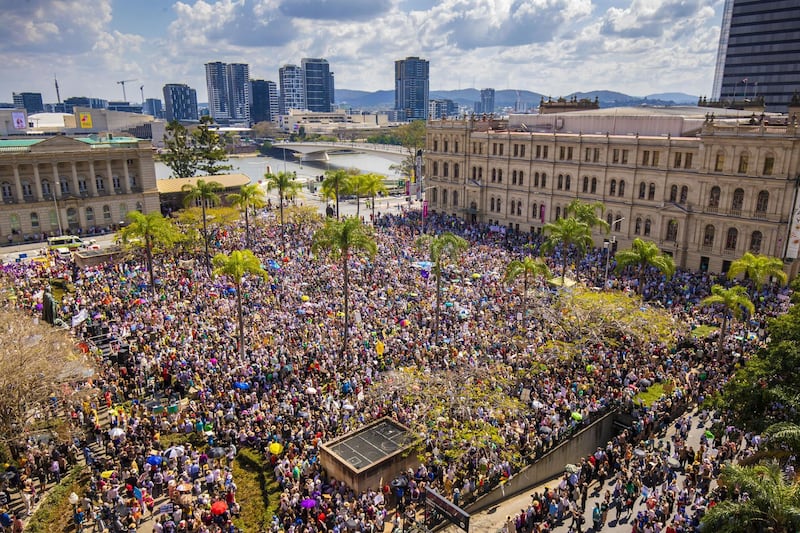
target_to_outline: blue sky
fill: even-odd
[[[199,101],[206,101],[204,63],[212,61],[249,63],[251,77],[277,81],[279,67],[288,63],[299,64],[303,57],[325,57],[331,64],[338,88],[372,90],[393,89],[393,61],[411,55],[430,60],[431,90],[469,88],[524,89],[555,96],[583,90],[607,89],[637,95],[676,91],[708,96],[712,85],[723,0],[182,0],[0,0],[6,36],[0,38],[0,49],[5,65],[0,81],[0,101],[12,101],[12,92],[41,91],[46,102],[56,101],[53,76],[57,76],[62,98],[79,95],[121,100],[122,90],[117,80],[136,79],[126,85],[128,100],[139,102],[143,85],[144,97],[159,97],[165,83],[186,83],[197,89]]]

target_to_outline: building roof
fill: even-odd
[[[132,137],[127,137],[117,136],[109,138],[105,136],[73,137],[68,137],[60,136],[41,137],[18,139],[0,139],[0,151],[26,151],[31,147],[37,145],[46,141],[55,142],[54,139],[71,139],[92,146],[123,146],[138,145],[139,139]]]
[[[221,184],[224,189],[240,187],[251,182],[250,178],[243,174],[229,174],[225,175],[201,176],[187,178],[183,178],[161,179],[157,180],[157,189],[160,194],[181,193],[184,185],[189,184],[196,185],[199,180],[203,180],[207,182],[213,181]]]

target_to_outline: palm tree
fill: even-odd
[[[245,216],[246,236],[246,246],[248,249],[251,245],[251,238],[248,212],[248,208],[261,208],[265,206],[265,196],[263,188],[257,184],[251,183],[241,187],[240,192],[228,195],[228,198],[232,205],[239,207],[243,211]]]
[[[417,246],[421,248],[427,248],[432,266],[432,271],[436,277],[436,299],[435,320],[434,325],[436,342],[438,343],[439,333],[441,298],[441,290],[442,272],[446,261],[456,261],[459,255],[469,247],[469,243],[461,237],[457,236],[450,232],[445,232],[438,236],[434,236],[427,234],[418,238],[417,242]]]
[[[339,200],[341,194],[348,190],[349,182],[351,175],[345,170],[340,169],[326,171],[325,178],[322,183],[321,190],[322,197],[335,200],[337,221],[339,218]]]
[[[744,310],[748,311],[750,314],[754,313],[754,305],[747,295],[745,287],[737,285],[728,289],[720,285],[713,285],[711,289],[712,294],[701,301],[700,306],[704,307],[718,305],[722,305],[724,308],[723,321],[721,326],[718,344],[718,358],[721,358],[723,349],[723,342],[727,332],[729,317],[732,315],[737,318],[741,318]]]
[[[527,256],[520,260],[513,260],[507,265],[504,278],[507,283],[511,283],[521,275],[523,276],[523,304],[526,311],[528,307],[528,284],[529,276],[539,276],[549,278],[551,274],[550,270],[543,259]]]
[[[783,270],[784,266],[782,259],[759,254],[755,255],[747,251],[740,259],[734,261],[729,268],[728,273],[728,279],[732,279],[741,274],[745,274],[745,276],[753,282],[755,290],[754,296],[759,292],[771,277],[776,277],[781,285],[785,285],[788,277],[786,272]]]
[[[747,493],[747,499],[726,499],[708,510],[702,519],[703,530],[719,533],[744,533],[757,532],[792,533],[800,529],[800,484],[787,481],[779,466],[776,462],[749,467],[732,464],[726,464],[720,475],[719,483],[729,488],[730,493],[737,487],[741,493]]]
[[[211,272],[210,257],[208,247],[208,241],[206,211],[207,206],[217,204],[220,200],[218,193],[224,188],[220,183],[213,181],[206,181],[202,179],[198,179],[195,184],[188,183],[182,186],[182,190],[185,194],[183,205],[187,207],[193,203],[200,201],[202,215],[204,250],[204,262],[206,266],[207,272]]]
[[[800,426],[792,422],[779,422],[768,427],[765,432],[769,436],[768,442],[769,448],[784,447],[789,449],[793,455],[800,453]]]
[[[598,227],[602,229],[604,233],[610,232],[610,226],[608,222],[597,215],[598,209],[601,215],[604,211],[605,207],[602,202],[593,202],[587,203],[583,202],[579,199],[574,199],[566,208],[567,214],[584,223],[590,228]]]
[[[647,267],[653,267],[660,271],[669,279],[674,275],[676,268],[673,259],[668,255],[662,254],[656,244],[650,241],[645,241],[639,238],[635,238],[630,249],[618,251],[615,257],[617,263],[615,271],[619,272],[629,266],[638,267],[638,277],[639,281],[638,292],[641,296],[644,288],[645,276]]]
[[[180,240],[181,235],[171,220],[164,217],[158,212],[152,212],[145,215],[138,211],[132,211],[127,214],[129,224],[117,233],[122,244],[138,246],[144,249],[147,269],[149,274],[151,291],[155,292],[153,264],[153,250],[154,246],[168,247]]]
[[[284,172],[280,172],[276,174],[269,173],[265,174],[267,192],[277,188],[279,199],[279,205],[281,232],[281,242],[283,255],[286,256],[285,236],[284,225],[284,199],[294,197],[300,190],[302,186],[296,179],[294,173]]]
[[[222,253],[216,255],[213,259],[214,269],[212,274],[226,276],[234,285],[236,290],[240,357],[244,358],[245,352],[244,345],[244,323],[241,285],[245,275],[251,275],[259,277],[263,279],[267,279],[267,273],[261,266],[260,260],[255,256],[251,250],[246,249],[241,251],[235,250],[229,255]]]
[[[542,246],[542,250],[549,253],[552,252],[559,246],[561,247],[562,257],[562,266],[561,285],[564,286],[565,281],[569,247],[574,246],[578,252],[579,256],[583,255],[588,247],[592,245],[591,229],[585,222],[581,222],[571,216],[570,218],[560,218],[555,221],[544,226],[544,232],[550,233]]]
[[[349,267],[348,262],[350,254],[361,253],[365,254],[371,258],[377,253],[377,245],[370,227],[363,225],[358,218],[345,218],[340,221],[330,219],[326,220],[324,226],[315,233],[312,240],[312,252],[316,254],[320,251],[328,251],[333,259],[341,259],[343,275],[344,309],[344,319],[342,353],[346,350],[348,341],[349,309]]]
[[[351,194],[355,195],[357,208],[355,217],[360,218],[360,198],[363,196],[367,196],[365,189],[366,189],[368,179],[367,174],[354,173],[349,176],[347,191]]]
[[[365,196],[370,198],[372,203],[372,221],[375,222],[375,200],[378,195],[385,194],[389,191],[388,190],[384,183],[383,175],[371,173],[369,174],[365,174],[365,182],[362,191]]]

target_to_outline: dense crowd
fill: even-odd
[[[461,505],[471,502],[610,409],[620,407],[635,414],[633,428],[597,452],[555,489],[534,499],[525,514],[512,521],[516,531],[541,531],[544,524],[573,515],[592,480],[610,483],[607,508],[647,491],[648,513],[636,519],[642,529],[681,508],[678,531],[694,531],[696,516],[690,509],[709,505],[709,487],[702,482],[731,448],[709,456],[712,446],[688,453],[678,439],[640,447],[639,441],[664,430],[677,405],[696,404],[722,384],[760,338],[747,333],[786,305],[785,289],[764,288],[753,323],[735,325],[732,343],[719,360],[711,340],[684,338],[673,348],[651,341],[594,342],[568,361],[544,346],[560,334],[545,322],[517,320],[521,291],[502,282],[505,264],[523,254],[538,254],[541,237],[500,231],[438,215],[425,220],[426,232],[452,231],[467,238],[471,245],[450,271],[440,333],[434,330],[435,285],[425,269],[413,265],[428,258],[415,244],[422,223],[415,212],[378,217],[378,251],[374,260],[351,257],[351,319],[348,350],[342,352],[340,267],[310,254],[312,224],[289,224],[285,257],[273,213],[264,212],[255,220],[253,249],[270,274],[268,281],[246,278],[242,286],[247,326],[245,358],[238,356],[235,289],[228,279],[209,276],[199,261],[166,255],[158,259],[154,292],[141,262],[134,260],[79,269],[67,261],[5,265],[4,274],[15,281],[15,304],[36,314],[45,280],[65,276],[76,290],[64,296],[58,314],[66,321],[83,313],[87,318],[73,328],[86,343],[100,334],[111,340],[109,361],[95,380],[96,399],[72,403],[71,414],[107,452],[101,459],[80,446],[93,471],[91,490],[82,506],[87,518],[113,531],[135,530],[145,520],[154,519],[156,531],[227,531],[238,507],[230,466],[238,448],[251,447],[267,457],[283,492],[272,529],[277,532],[382,531],[408,507],[412,513],[425,486],[432,486]],[[338,480],[327,478],[318,460],[318,445],[386,415],[394,418],[424,438],[424,460],[400,502],[385,486],[358,495]],[[655,271],[647,273],[644,297],[670,310],[684,324],[721,323],[721,311],[694,307],[718,279],[715,275],[680,272],[669,282]],[[445,397],[456,398],[467,388],[497,390],[528,405],[470,406],[451,401],[445,411],[442,398],[412,383],[421,376],[440,385]],[[605,284],[605,250],[570,257],[572,274],[592,287]],[[635,407],[633,395],[655,382],[671,382],[671,394],[648,410]],[[214,252],[241,248],[242,230],[215,230],[211,241]],[[459,428],[468,424],[491,429],[496,439],[459,440]],[[202,446],[162,446],[163,437],[176,434],[199,437]],[[612,273],[609,285],[633,292],[638,278]],[[691,482],[677,486],[669,461],[677,457]],[[110,412],[111,433],[99,423],[97,412]],[[740,441],[734,433],[715,442],[723,447]],[[172,507],[156,507],[155,502],[166,494]],[[521,335],[527,340],[524,351],[512,340]],[[520,377],[536,364],[536,379]],[[549,258],[555,272],[560,257]]]

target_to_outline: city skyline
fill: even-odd
[[[69,96],[87,96],[115,100],[123,99],[119,80],[129,80],[128,100],[139,101],[141,84],[146,98],[159,97],[166,83],[187,84],[197,90],[198,101],[207,102],[204,65],[211,61],[250,64],[250,77],[278,81],[278,69],[303,57],[325,57],[336,72],[337,87],[368,91],[392,89],[395,61],[412,55],[429,59],[431,90],[489,87],[526,90],[557,96],[581,90],[610,90],[636,95],[675,91],[701,95],[711,95],[723,0],[534,0],[512,3],[499,0],[345,0],[335,3],[319,0],[269,2],[240,0],[168,2],[148,0],[133,3],[120,0],[100,0],[91,12],[75,0],[41,0],[3,5],[8,27],[17,28],[13,39],[0,40],[0,45],[13,76],[0,78],[0,101],[11,101],[12,92],[41,92],[46,103],[57,102],[53,78],[57,76],[62,100]]]

